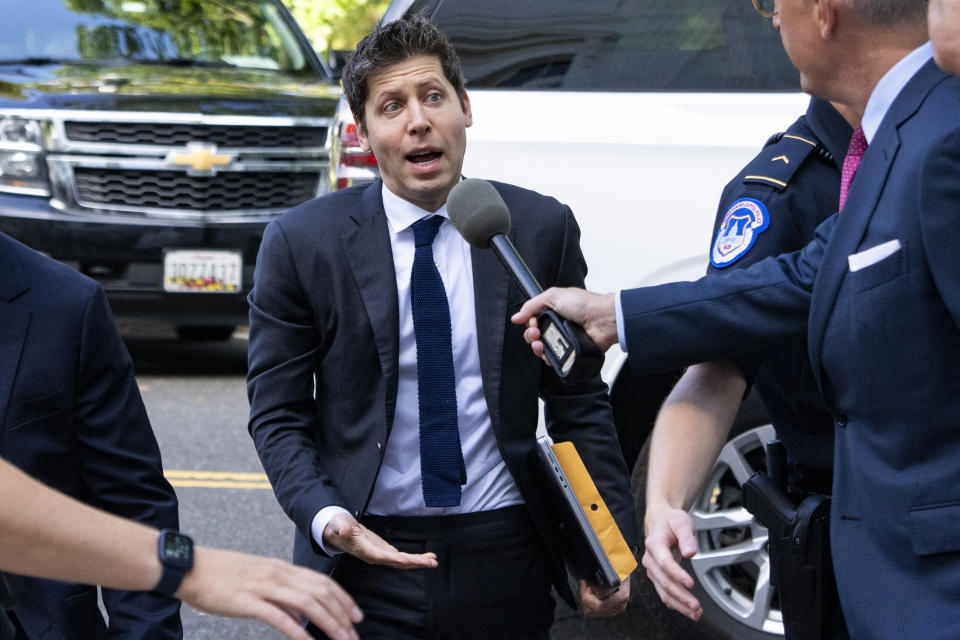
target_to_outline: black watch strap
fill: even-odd
[[[190,537],[171,529],[165,529],[160,531],[158,539],[158,557],[162,566],[162,574],[160,580],[153,590],[154,593],[171,596],[177,591],[186,574],[193,566],[193,542]]]

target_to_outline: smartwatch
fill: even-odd
[[[185,575],[193,566],[194,560],[192,539],[188,536],[171,529],[164,529],[159,532],[158,543],[158,555],[162,568],[162,573],[159,583],[154,587],[153,592],[161,595],[172,596],[179,587]]]

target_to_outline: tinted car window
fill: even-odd
[[[207,64],[314,74],[307,61],[294,33],[270,0],[232,0],[228,3],[205,0],[30,0],[9,3],[0,26],[0,60],[45,59],[74,62],[111,63],[161,63],[173,61],[179,64]]]
[[[582,91],[799,91],[799,77],[783,50],[779,36],[769,21],[756,13],[748,0],[485,0],[417,0],[406,13],[426,13],[451,38],[463,62],[469,85],[474,88],[535,89]]]

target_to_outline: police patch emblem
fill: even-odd
[[[733,263],[747,252],[753,245],[759,234],[769,226],[769,212],[763,203],[755,199],[743,198],[733,203],[726,213],[719,227],[711,253],[711,263],[718,268],[723,268]]]

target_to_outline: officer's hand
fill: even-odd
[[[680,509],[667,509],[657,512],[652,512],[648,509],[645,520],[645,527],[648,533],[645,539],[645,551],[642,562],[648,576],[664,604],[696,622],[702,615],[702,609],[698,601],[689,590],[694,586],[694,580],[679,564],[678,557],[691,558],[697,550],[692,519],[687,512]]]
[[[614,294],[598,294],[576,288],[558,288],[554,287],[527,301],[511,319],[514,324],[528,324],[524,337],[536,355],[542,356],[543,350],[539,329],[536,324],[536,317],[548,309],[552,309],[561,316],[579,324],[603,352],[618,341],[616,321],[616,306]]]
[[[621,613],[629,603],[630,595],[630,578],[628,577],[621,585],[619,590],[604,599],[599,598],[596,591],[596,585],[585,580],[579,580],[579,592],[581,609],[586,617],[607,617]]]
[[[336,548],[352,555],[369,564],[383,565],[401,569],[436,568],[438,564],[435,553],[413,554],[400,551],[346,513],[337,513],[325,527],[323,534],[324,545]]]

